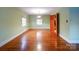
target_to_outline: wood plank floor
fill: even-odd
[[[70,44],[65,41],[61,38],[60,37],[56,37],[56,38],[51,36],[50,30],[30,30],[17,37],[8,43],[1,47],[0,46],[0,51],[56,51],[54,50],[59,51],[68,51],[73,50]],[[57,48],[52,47],[54,46],[54,45],[52,41],[52,39],[57,39]]]

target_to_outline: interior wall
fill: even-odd
[[[65,7],[64,7],[60,9],[59,12],[59,19],[60,17],[59,22],[60,22],[59,25],[60,29],[59,27],[60,32],[59,30],[60,33],[60,36],[64,38],[66,41],[70,42],[69,35],[69,27],[70,23],[69,14],[69,8]],[[67,23],[67,21],[68,21],[68,22]]]
[[[29,15],[27,15],[23,12],[16,8],[9,7],[11,8],[7,7],[0,7],[0,44],[6,41],[7,41],[14,36],[24,31],[25,29],[26,31],[29,27],[28,24],[28,20],[27,21],[27,26],[26,27],[22,27],[21,22],[22,17],[26,17],[28,19],[28,16]]]
[[[69,36],[72,43],[79,43],[79,8],[77,7],[71,7],[73,8],[69,8],[70,18],[70,29],[69,32],[70,30],[70,35]]]
[[[50,17],[51,16],[47,15],[42,16],[42,23],[43,21],[42,25],[37,25],[36,21],[37,19],[36,15],[30,15],[30,28],[35,29],[50,29]]]
[[[77,7],[71,7],[67,8],[68,7],[65,8],[61,8],[59,12],[60,16],[60,20],[59,18],[60,22],[60,36],[64,38],[64,39],[70,43],[79,43],[79,8]],[[68,20],[68,23],[65,21]]]

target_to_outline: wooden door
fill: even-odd
[[[54,47],[56,51],[57,48],[57,33],[58,35],[57,28],[57,15],[50,15],[50,26],[51,38],[53,46],[53,49]]]
[[[50,32],[51,32],[56,35],[58,34],[58,28],[57,19],[57,15],[50,15]]]

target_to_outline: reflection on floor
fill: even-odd
[[[51,37],[51,35],[50,30],[32,30],[34,29],[30,30],[17,37],[11,41],[0,48],[1,51],[54,51],[52,50],[60,51],[67,50],[65,51],[70,50],[68,51],[73,50],[75,49],[73,48],[72,45],[65,41],[61,38],[57,36],[56,38],[55,37]],[[54,45],[52,40],[54,40],[52,39],[57,39],[57,48],[52,47],[54,46]]]

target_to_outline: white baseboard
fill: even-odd
[[[0,47],[4,45],[12,40],[26,31],[30,30],[29,29],[25,29],[25,30],[14,36],[8,39],[7,39],[0,43]]]
[[[70,41],[69,40],[69,39],[60,34],[59,36],[63,38],[63,39],[69,43],[73,43]]]
[[[70,43],[72,47],[70,48],[72,49],[76,49],[76,46],[73,44],[71,43],[74,43],[67,38],[62,35],[59,35],[59,36],[69,43]]]

